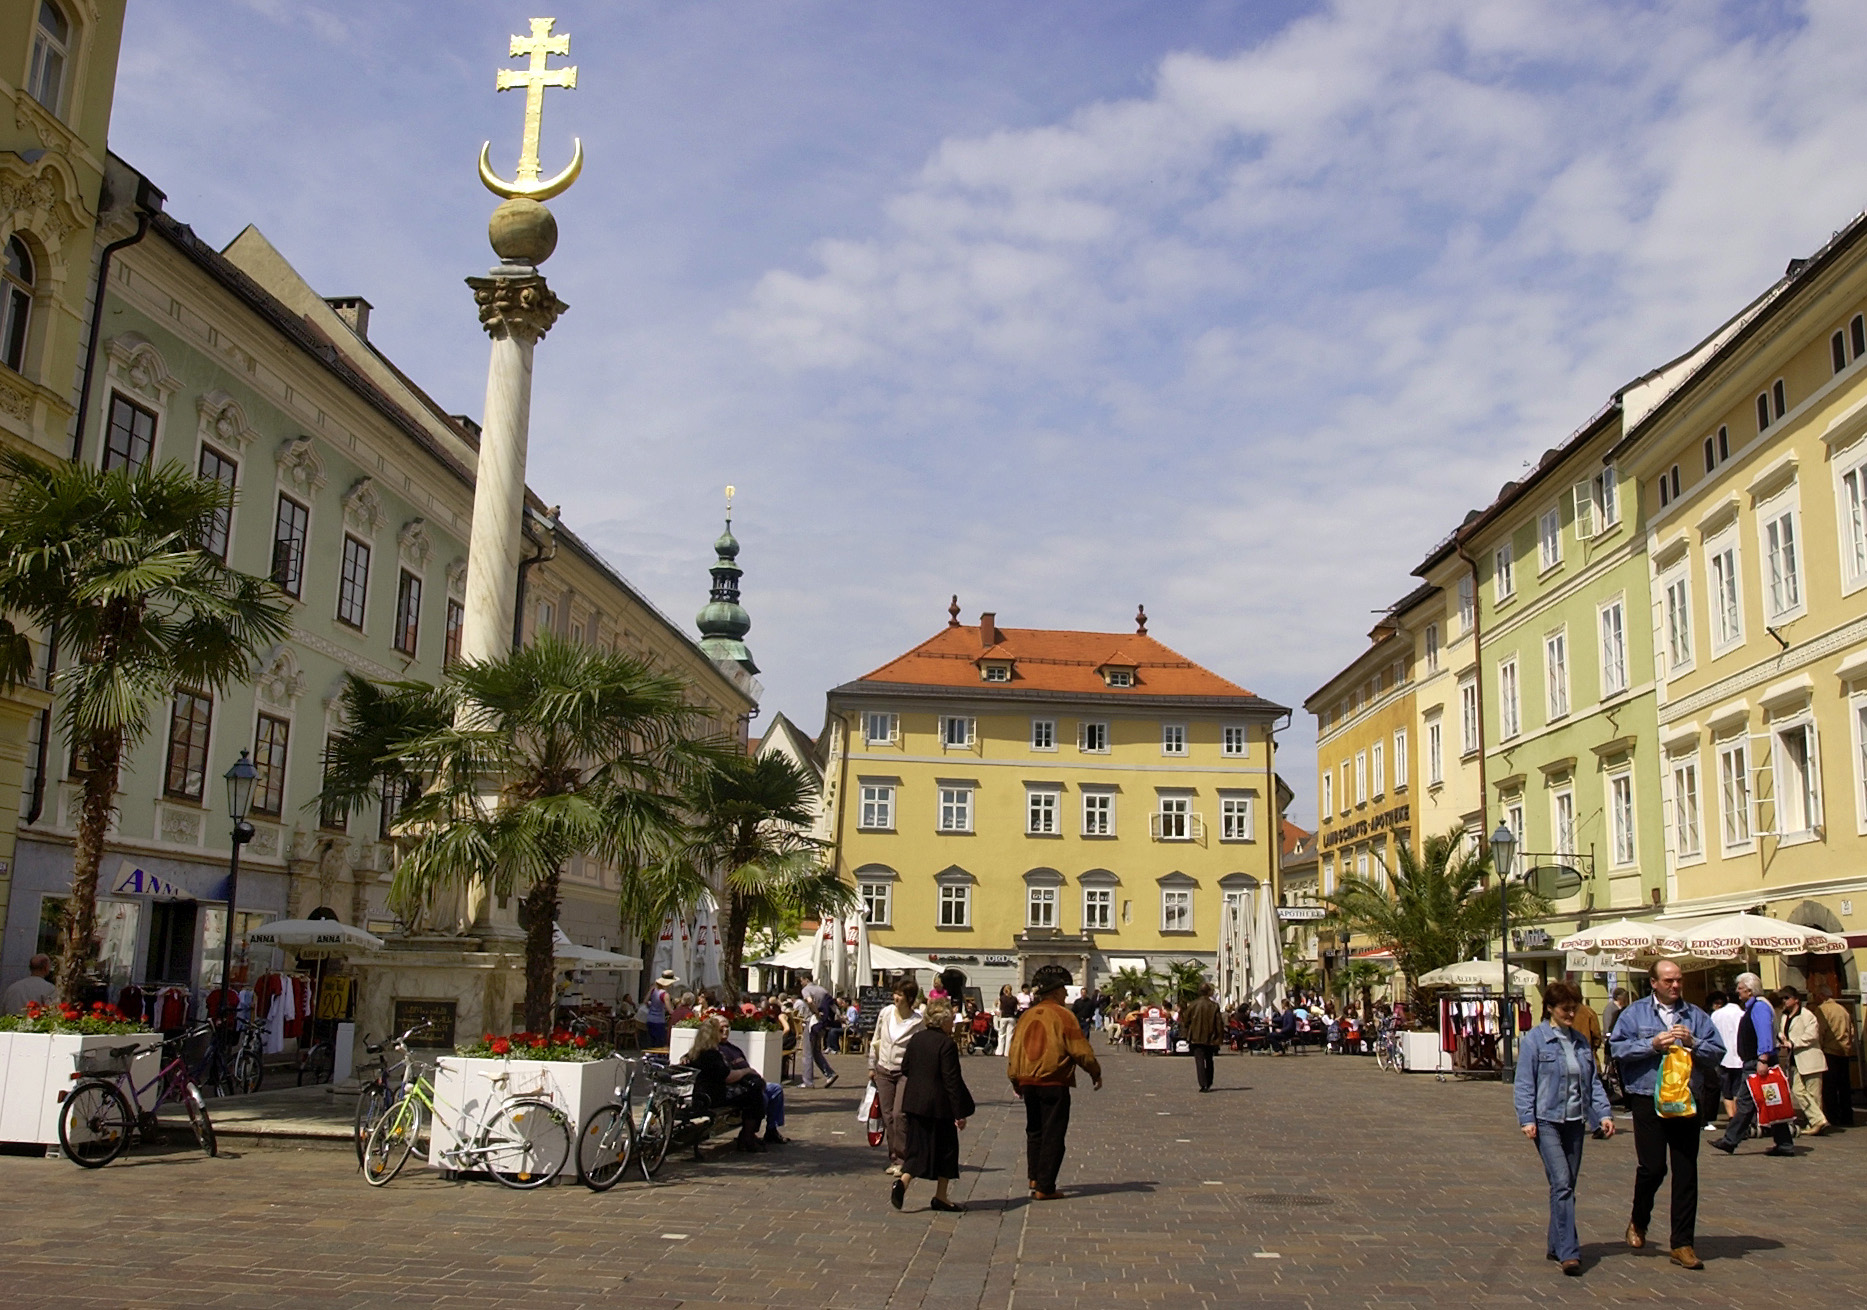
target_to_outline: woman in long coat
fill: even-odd
[[[949,1001],[930,1001],[925,1010],[925,1027],[908,1039],[902,1056],[901,1073],[904,1084],[901,1109],[906,1121],[906,1150],[902,1171],[891,1187],[891,1203],[898,1211],[903,1205],[908,1184],[916,1177],[934,1179],[937,1188],[931,1207],[934,1211],[962,1212],[966,1207],[948,1200],[948,1185],[959,1173],[959,1132],[976,1110],[974,1100],[963,1079],[958,1050],[952,1036],[955,1015]]]

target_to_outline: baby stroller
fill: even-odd
[[[975,1013],[970,1020],[969,1029],[971,1035],[970,1054],[992,1054],[996,1048],[994,1026],[991,1015],[982,1010]]]

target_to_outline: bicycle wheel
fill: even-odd
[[[366,1182],[374,1186],[384,1186],[398,1174],[411,1154],[419,1133],[421,1115],[418,1103],[409,1097],[378,1118],[370,1132],[365,1148],[362,1169]]]
[[[130,1132],[135,1120],[128,1102],[114,1083],[98,1079],[86,1079],[77,1083],[68,1094],[59,1114],[57,1132],[62,1151],[73,1163],[85,1168],[99,1168],[117,1158],[127,1148]]]
[[[204,1099],[198,1087],[192,1081],[184,1084],[180,1098],[185,1108],[197,1142],[207,1156],[212,1157],[217,1156],[217,1141]]]
[[[622,1176],[636,1149],[636,1133],[632,1118],[624,1106],[612,1104],[595,1111],[580,1129],[577,1159],[578,1177],[591,1190],[600,1192],[610,1189]]]
[[[550,1183],[570,1160],[572,1152],[568,1116],[552,1102],[533,1098],[519,1098],[507,1101],[493,1117],[476,1153],[497,1182],[516,1190],[529,1190]]]
[[[388,1106],[388,1090],[381,1081],[372,1081],[361,1088],[353,1121],[355,1146],[359,1168],[364,1165],[365,1150],[371,1131]]]
[[[638,1130],[637,1153],[645,1179],[652,1179],[666,1158],[675,1128],[673,1106],[665,1100],[653,1100],[650,1105]]]
[[[260,1090],[263,1080],[264,1071],[261,1051],[250,1045],[242,1045],[233,1056],[232,1079],[234,1091],[240,1094],[252,1094]]]
[[[328,1043],[320,1043],[301,1053],[298,1075],[298,1086],[308,1083],[317,1084],[330,1081],[332,1069],[332,1049]]]

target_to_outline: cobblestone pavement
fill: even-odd
[[[927,1212],[931,1187],[916,1185],[901,1215],[887,1207],[887,1182],[854,1117],[857,1088],[790,1092],[792,1145],[761,1156],[713,1155],[702,1165],[672,1158],[657,1185],[626,1183],[599,1197],[572,1183],[525,1195],[482,1182],[449,1183],[413,1166],[385,1190],[366,1188],[342,1150],[245,1146],[215,1161],[179,1148],[138,1152],[99,1172],[23,1155],[0,1157],[8,1223],[0,1231],[0,1304],[44,1306],[207,1306],[356,1305],[848,1308],[854,1310],[1140,1306],[1504,1306],[1536,1303],[1730,1306],[1778,1303],[1861,1304],[1867,1283],[1867,1220],[1860,1205],[1867,1129],[1810,1142],[1797,1160],[1703,1152],[1699,1274],[1620,1244],[1633,1172],[1631,1137],[1588,1143],[1580,1211],[1587,1276],[1566,1280],[1543,1258],[1544,1182],[1534,1150],[1515,1131],[1504,1088],[1380,1073],[1369,1059],[1222,1056],[1215,1093],[1195,1096],[1190,1061],[1114,1053],[1103,1093],[1078,1090],[1063,1203],[1025,1200],[1021,1112],[993,1059],[963,1063],[982,1108],[962,1138],[967,1171],[954,1192],[972,1208],[958,1217]]]

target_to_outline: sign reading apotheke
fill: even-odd
[[[1327,913],[1326,907],[1318,906],[1277,906],[1277,918],[1283,922],[1313,921],[1323,919]]]
[[[1323,831],[1320,841],[1321,848],[1328,849],[1341,844],[1361,839],[1390,829],[1404,826],[1410,822],[1410,804],[1402,804],[1359,821]]]

